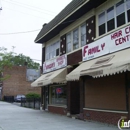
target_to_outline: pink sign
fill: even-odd
[[[98,57],[102,55],[104,55],[108,53],[109,53],[109,51],[108,47],[109,47],[106,41],[105,42],[105,37],[101,39],[94,42],[83,47],[82,48],[82,60],[84,61],[92,59]]]
[[[63,56],[60,56],[54,59],[44,62],[43,67],[43,73],[45,73],[55,70],[62,68],[67,66],[67,56],[65,55],[61,55]]]
[[[115,32],[110,35],[108,35],[109,39],[108,40],[108,44],[110,44],[109,48],[110,52],[114,52],[119,50],[123,50],[122,49],[130,47],[130,26],[128,26]]]
[[[92,59],[106,54],[115,52],[126,48],[130,47],[130,25],[128,26],[127,26],[119,30],[104,37],[94,42],[83,47],[82,48],[82,60],[84,61]]]

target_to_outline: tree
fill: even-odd
[[[4,80],[10,76],[6,77],[3,78],[2,75],[4,67],[8,67],[11,68],[13,66],[25,66],[25,64],[27,64],[27,68],[34,69],[38,69],[40,65],[40,64],[35,62],[29,57],[22,54],[17,55],[17,54],[12,51],[11,52],[7,52],[7,49],[3,47],[0,47],[0,81],[3,80]],[[13,48],[14,50],[14,47]]]

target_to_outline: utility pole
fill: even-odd
[[[0,1],[0,10],[1,12],[2,8],[1,0]]]

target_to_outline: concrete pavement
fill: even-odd
[[[69,118],[68,117],[55,114],[54,114],[40,110],[35,110],[27,108],[24,108],[10,103],[2,102],[0,100],[0,130],[120,130],[115,126],[113,126],[100,123],[91,122],[83,121],[75,119]]]

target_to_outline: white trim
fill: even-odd
[[[55,28],[59,25],[65,20],[69,17],[79,9],[84,5],[89,2],[89,0],[85,0],[87,1],[85,2],[76,9],[62,20],[55,26],[51,29],[49,31],[40,38],[38,39],[36,39],[38,40],[34,42],[37,42],[39,40],[42,40],[40,39],[42,38]]]
[[[49,104],[48,106],[58,107],[67,108],[67,106],[66,105],[60,106],[62,105],[53,105]]]
[[[101,109],[103,110],[99,109],[95,109],[87,108],[83,108],[83,110],[89,110],[96,111],[105,112],[118,113],[122,113],[127,114],[129,112],[127,111],[115,111],[109,110],[105,110]]]

